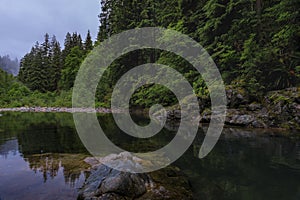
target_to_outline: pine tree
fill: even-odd
[[[87,55],[93,48],[93,43],[90,33],[89,29],[84,43],[84,50]]]
[[[37,42],[31,53],[32,53],[33,57],[29,70],[29,88],[34,91],[35,90],[42,91],[40,92],[45,92],[45,87],[44,82],[45,84],[44,78],[46,77],[42,76],[46,73],[44,72],[43,71],[43,56],[42,52],[43,50],[39,43]]]
[[[85,56],[83,51],[81,50],[79,46],[76,46],[72,48],[71,51],[66,58],[65,61],[61,76],[60,84],[60,88],[64,90],[68,90],[72,88],[78,71],[81,64]]]
[[[59,42],[57,41],[55,36],[52,37],[51,46],[51,58],[50,56],[51,64],[51,71],[52,69],[51,75],[52,79],[51,84],[50,91],[54,91],[59,89],[58,87],[58,83],[61,77],[62,64],[61,55],[61,48]]]
[[[32,90],[37,90],[41,92],[53,91],[57,90],[57,84],[60,78],[61,64],[61,53],[59,44],[56,40],[56,36],[53,36],[50,43],[50,37],[46,33],[44,42],[40,45],[38,41],[34,47],[32,47],[31,52],[27,54],[21,59],[20,68],[20,72],[18,77],[20,81],[21,81]]]
[[[64,64],[64,61],[67,56],[70,52],[70,51],[73,46],[72,45],[72,37],[70,33],[68,32],[65,37],[64,44],[64,49],[62,51],[62,61]]]
[[[48,33],[47,33],[44,38],[44,43],[42,43],[41,48],[41,59],[42,59],[41,63],[38,64],[40,68],[40,81],[41,85],[40,91],[45,92],[50,91],[51,89],[51,85],[52,79],[51,75],[52,71],[52,67],[50,61],[50,38]]]
[[[112,9],[112,5],[113,1],[111,0],[101,0],[101,12],[98,17],[99,17],[100,21],[99,31],[97,37],[97,41],[100,42],[106,39],[111,35],[110,18],[110,13]]]

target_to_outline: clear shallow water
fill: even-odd
[[[201,160],[197,158],[198,152],[204,135],[202,130],[200,130],[194,143],[184,155],[174,164],[182,169],[190,181],[195,199],[296,199],[300,199],[300,139],[281,136],[267,129],[264,133],[258,130],[234,129],[227,128],[214,149],[207,157]],[[85,178],[85,166],[82,161],[88,154],[76,133],[71,114],[57,113],[4,113],[0,120],[0,200],[21,199],[77,199],[77,190],[82,184]],[[176,132],[165,129],[157,135],[149,139],[136,139],[126,135],[117,128],[110,115],[99,115],[99,120],[108,137],[117,145],[129,151],[146,152],[160,148],[172,140]],[[141,124],[146,124],[147,120],[139,116],[134,119]]]
[[[29,113],[19,114],[14,114],[6,113],[0,120],[0,200],[21,199],[26,199],[30,200],[35,199],[76,199],[77,195],[77,189],[81,186],[85,179],[85,174],[82,169],[75,170],[72,168],[78,166],[75,164],[70,166],[70,162],[76,162],[82,157],[80,153],[85,153],[84,149],[72,128],[59,121],[54,115],[34,114]]]

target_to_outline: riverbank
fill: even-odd
[[[96,109],[90,108],[76,108],[58,107],[21,107],[19,108],[0,108],[0,112],[59,112],[66,113],[83,112],[87,112],[106,113],[111,113],[112,111],[111,109],[105,108],[94,108]],[[114,112],[119,112],[118,110],[114,110]]]
[[[253,128],[277,128],[289,130],[295,130],[300,131],[300,88],[289,88],[282,90],[268,92],[260,101],[251,101],[246,92],[240,89],[236,89],[229,87],[226,89],[227,99],[227,113],[225,121],[226,125],[231,126]],[[120,110],[114,110],[107,108],[100,107],[95,109],[91,108],[79,108],[57,107],[20,107],[18,108],[0,108],[0,112],[60,112],[64,113],[83,112],[110,113],[118,113],[123,112]],[[208,98],[199,98],[199,103],[201,118],[200,123],[209,123],[211,118],[210,99]],[[167,115],[168,119],[173,121],[180,120],[181,116],[181,112],[179,106],[168,107]],[[133,110],[132,113],[144,114],[148,115],[148,109],[140,109],[138,110]],[[154,115],[159,120],[164,112],[157,111]]]

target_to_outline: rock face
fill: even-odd
[[[233,88],[232,86],[228,86],[226,89],[227,102],[227,106],[231,108],[236,108],[240,106],[241,105],[245,105],[249,103],[249,98],[246,93],[246,91],[240,88]]]
[[[192,199],[192,192],[189,183],[177,167],[168,167],[155,172],[141,174],[120,171],[110,168],[103,164],[97,163],[95,158],[87,158],[86,161],[93,166],[90,175],[83,186],[79,191],[78,200],[148,200],[159,200],[170,199],[187,200]],[[117,155],[109,156],[99,159],[100,160],[107,160]],[[127,151],[125,155],[129,154]]]
[[[248,105],[244,106],[239,106],[237,109],[231,108],[228,109],[226,120],[226,124],[236,126],[241,126],[259,128],[284,128],[289,129],[300,130],[300,105],[298,99],[300,96],[300,88],[288,88],[288,89],[270,92],[266,94],[260,103],[254,102]]]

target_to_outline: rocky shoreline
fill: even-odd
[[[227,100],[227,111],[225,124],[229,126],[256,128],[278,128],[295,130],[300,131],[300,88],[288,88],[283,90],[273,91],[266,94],[259,102],[255,101],[251,101],[244,90],[233,88],[229,86],[226,90]],[[77,108],[55,107],[21,107],[19,108],[0,108],[0,112],[59,112],[72,113],[76,112],[107,113],[121,113],[121,110],[114,110],[107,108]],[[200,123],[209,123],[211,117],[210,102],[210,98],[199,98],[200,113],[201,117]],[[175,121],[181,119],[181,112],[178,106],[167,109],[167,119]],[[164,113],[157,111],[154,115],[159,121]]]
[[[259,102],[251,101],[246,92],[241,89],[235,89],[230,87],[226,89],[227,100],[227,110],[225,122],[225,125],[231,126],[253,128],[276,128],[300,131],[300,88],[288,88],[284,90],[273,91],[266,94]],[[210,98],[200,98],[199,101],[200,112],[201,118],[200,123],[209,123],[211,118],[210,102]],[[167,109],[167,119],[173,121],[180,120],[181,116],[181,112],[177,105],[171,108]],[[163,112],[158,111],[153,115],[159,120],[162,118]]]
[[[96,109],[90,108],[75,108],[57,107],[21,107],[19,108],[0,108],[0,112],[61,112],[66,113],[83,112],[87,112],[106,113],[111,113],[112,111],[111,109],[105,108],[94,108]],[[112,112],[119,112],[121,111],[115,110]]]
[[[249,98],[241,96],[241,98],[237,100],[241,101],[232,106],[229,105],[229,109],[227,110],[227,114],[225,123],[229,125],[256,128],[280,128],[287,129],[300,130],[300,88],[288,88],[284,90],[273,91],[269,92],[262,98],[260,102],[250,102]]]

